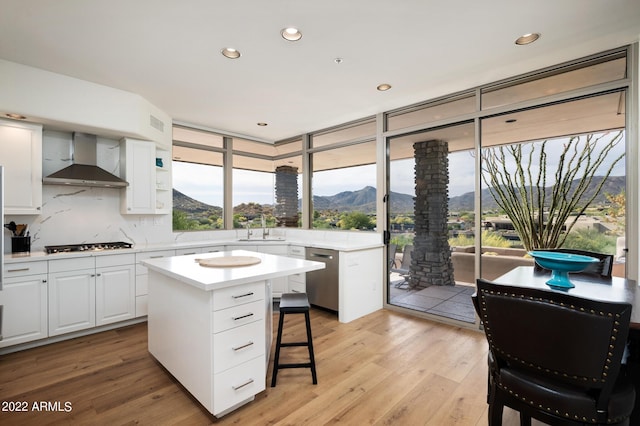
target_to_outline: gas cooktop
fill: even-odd
[[[95,251],[112,250],[132,248],[134,244],[123,242],[105,242],[101,243],[88,243],[78,244],[45,246],[45,252],[48,254],[84,251]]]

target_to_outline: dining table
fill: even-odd
[[[492,281],[499,284],[542,289],[576,296],[594,300],[631,303],[632,307],[628,340],[628,356],[626,357],[627,373],[631,379],[636,389],[636,403],[630,419],[630,424],[639,425],[640,421],[640,292],[638,288],[638,283],[634,280],[621,277],[607,277],[583,274],[569,274],[569,279],[575,287],[566,289],[548,286],[546,282],[551,278],[551,271],[531,266],[518,266]]]
[[[545,283],[551,278],[551,271],[530,266],[518,266],[492,281],[498,284],[510,285],[542,289],[576,296],[594,300],[617,302],[629,302],[632,306],[630,328],[640,331],[640,293],[636,280],[619,277],[607,277],[583,274],[569,274],[570,281],[576,286],[568,289],[552,287]]]

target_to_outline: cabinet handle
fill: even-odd
[[[244,387],[253,383],[254,381],[253,379],[249,379],[248,381],[240,385],[236,386],[232,386],[233,390],[237,391],[238,390]]]
[[[254,295],[254,292],[250,292],[245,294],[239,295],[233,295],[232,298],[237,299],[245,297],[252,296]]]
[[[18,272],[29,271],[30,268],[27,267],[27,268],[12,269],[8,269],[7,272]]]
[[[253,345],[255,343],[251,341],[249,341],[249,342],[243,345],[236,347],[231,348],[235,351],[238,351],[242,349],[246,348]]]
[[[150,256],[151,259],[163,258],[165,256],[159,255],[155,256]]]
[[[296,293],[300,293],[300,291],[293,289],[291,289],[291,292]]]
[[[95,274],[91,274],[90,277],[95,277],[96,275]]]
[[[98,273],[97,276],[100,277],[101,275],[101,273]]]
[[[44,279],[43,278],[42,283],[47,283],[47,281],[48,280]]]
[[[238,317],[233,317],[231,318],[235,321],[246,318],[250,317],[254,315],[253,313],[249,313]]]
[[[190,252],[186,253],[182,253],[182,255],[193,255],[197,253],[195,252]]]

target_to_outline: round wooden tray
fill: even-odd
[[[257,264],[261,262],[260,258],[252,256],[225,256],[227,257],[222,257],[202,259],[196,259],[200,266],[209,267],[236,267],[247,266]]]

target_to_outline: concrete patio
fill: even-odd
[[[405,286],[399,288],[395,285],[403,282],[402,278],[397,278],[392,275],[389,286],[389,303],[393,305],[440,316],[470,323],[475,323],[475,311],[472,303],[471,296],[475,291],[475,287],[471,285],[439,286],[432,286],[421,289],[410,289]]]

